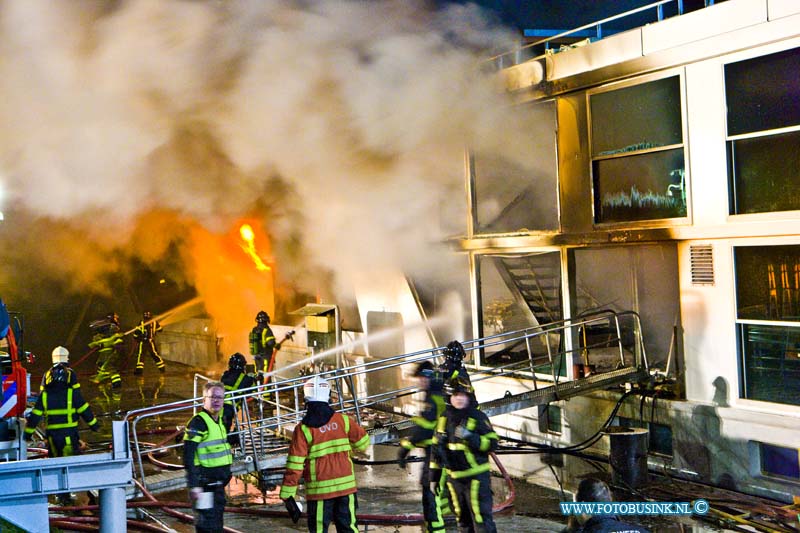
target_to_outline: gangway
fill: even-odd
[[[498,376],[513,377],[531,386],[532,390],[480,403],[481,409],[491,417],[583,394],[591,391],[646,379],[649,374],[638,314],[631,312],[616,312],[608,310],[585,316],[498,334],[462,343],[467,351],[505,349],[523,346],[528,356],[519,361],[494,368],[470,369],[472,380],[479,391],[481,381]],[[287,435],[303,417],[302,387],[307,377],[280,378],[280,370],[273,375],[274,382],[226,394],[226,400],[242,401],[234,431],[239,434],[241,444],[235,448],[234,473],[266,471],[282,467],[285,463]],[[364,426],[366,413],[380,411],[400,416],[401,420],[367,428],[372,444],[395,442],[413,425],[397,404],[400,398],[419,392],[416,387],[404,387],[360,398],[355,383],[375,372],[440,357],[444,348],[439,347],[355,364],[319,373],[332,383],[337,409],[353,416]],[[129,423],[138,477],[151,492],[183,487],[183,472],[169,472],[146,476],[142,457],[180,447],[181,443],[168,443],[158,449],[144,446],[138,439],[136,427],[149,417],[184,411],[186,421],[201,405],[200,399],[189,400],[129,412],[125,418]],[[199,397],[202,383],[213,378],[197,374],[195,378],[195,396]],[[589,332],[604,331],[601,339],[593,339]],[[566,361],[578,361],[579,373]],[[280,482],[273,477],[264,476],[268,482]]]

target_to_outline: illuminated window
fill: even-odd
[[[800,210],[800,77],[800,48],[777,53],[725,65],[726,102],[727,106],[727,136],[728,170],[730,186],[730,214],[741,214]]]
[[[735,265],[737,308],[737,329],[741,375],[741,397],[749,399],[796,405],[800,405],[800,397],[797,393],[800,388],[800,245],[783,245],[779,246],[752,246],[735,248]]]
[[[684,155],[680,75],[665,78],[617,89],[589,94],[593,190],[595,223],[614,223],[687,217],[687,188]]]

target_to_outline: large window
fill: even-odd
[[[594,210],[594,223],[615,223],[687,217],[687,188],[684,155],[681,95],[681,79],[678,75],[622,88],[589,94]]]
[[[800,405],[800,299],[800,245],[766,246],[736,247],[735,254],[737,308],[737,328],[741,374],[741,394],[743,398],[789,404]]]
[[[725,65],[725,82],[726,88],[728,169],[730,185],[730,214],[740,214],[800,210],[800,75],[800,48],[781,52]]]

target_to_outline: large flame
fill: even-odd
[[[244,244],[241,244],[241,248],[252,258],[258,270],[263,271],[267,271],[271,270],[269,266],[266,265],[258,254],[255,245],[255,235],[253,229],[249,224],[245,223],[240,226],[239,231],[240,235],[244,241]]]
[[[237,351],[248,354],[248,334],[254,323],[254,317],[259,310],[264,310],[274,316],[274,282],[272,269],[253,268],[252,257],[241,244],[242,229],[234,229],[224,234],[216,234],[197,226],[192,228],[190,249],[195,271],[195,285],[205,304],[206,309],[215,321],[223,355]],[[260,243],[264,243],[264,251],[269,252],[269,240],[264,232],[256,233],[250,225],[246,224],[253,236],[253,243],[257,236]]]

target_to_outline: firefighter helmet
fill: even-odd
[[[474,389],[468,377],[464,375],[459,375],[448,382],[445,388],[445,392],[451,396],[457,393],[462,393],[470,395],[474,393]]]
[[[313,401],[328,402],[330,397],[330,385],[328,381],[318,376],[315,376],[305,382],[303,387],[304,395],[306,401]]]
[[[264,311],[262,310],[257,313],[256,317],[256,321],[259,323],[269,323],[270,319],[269,315]]]
[[[61,346],[57,346],[52,352],[52,361],[54,365],[68,362],[69,355],[69,351],[65,347]]]
[[[446,363],[455,366],[460,366],[465,356],[465,351],[462,344],[460,342],[453,340],[446,347],[443,351]]]
[[[430,361],[426,360],[417,364],[413,375],[416,377],[421,377],[432,378],[434,371],[434,366]]]
[[[244,371],[246,366],[246,359],[244,355],[238,352],[237,352],[230,356],[228,364],[230,370],[240,371]]]

